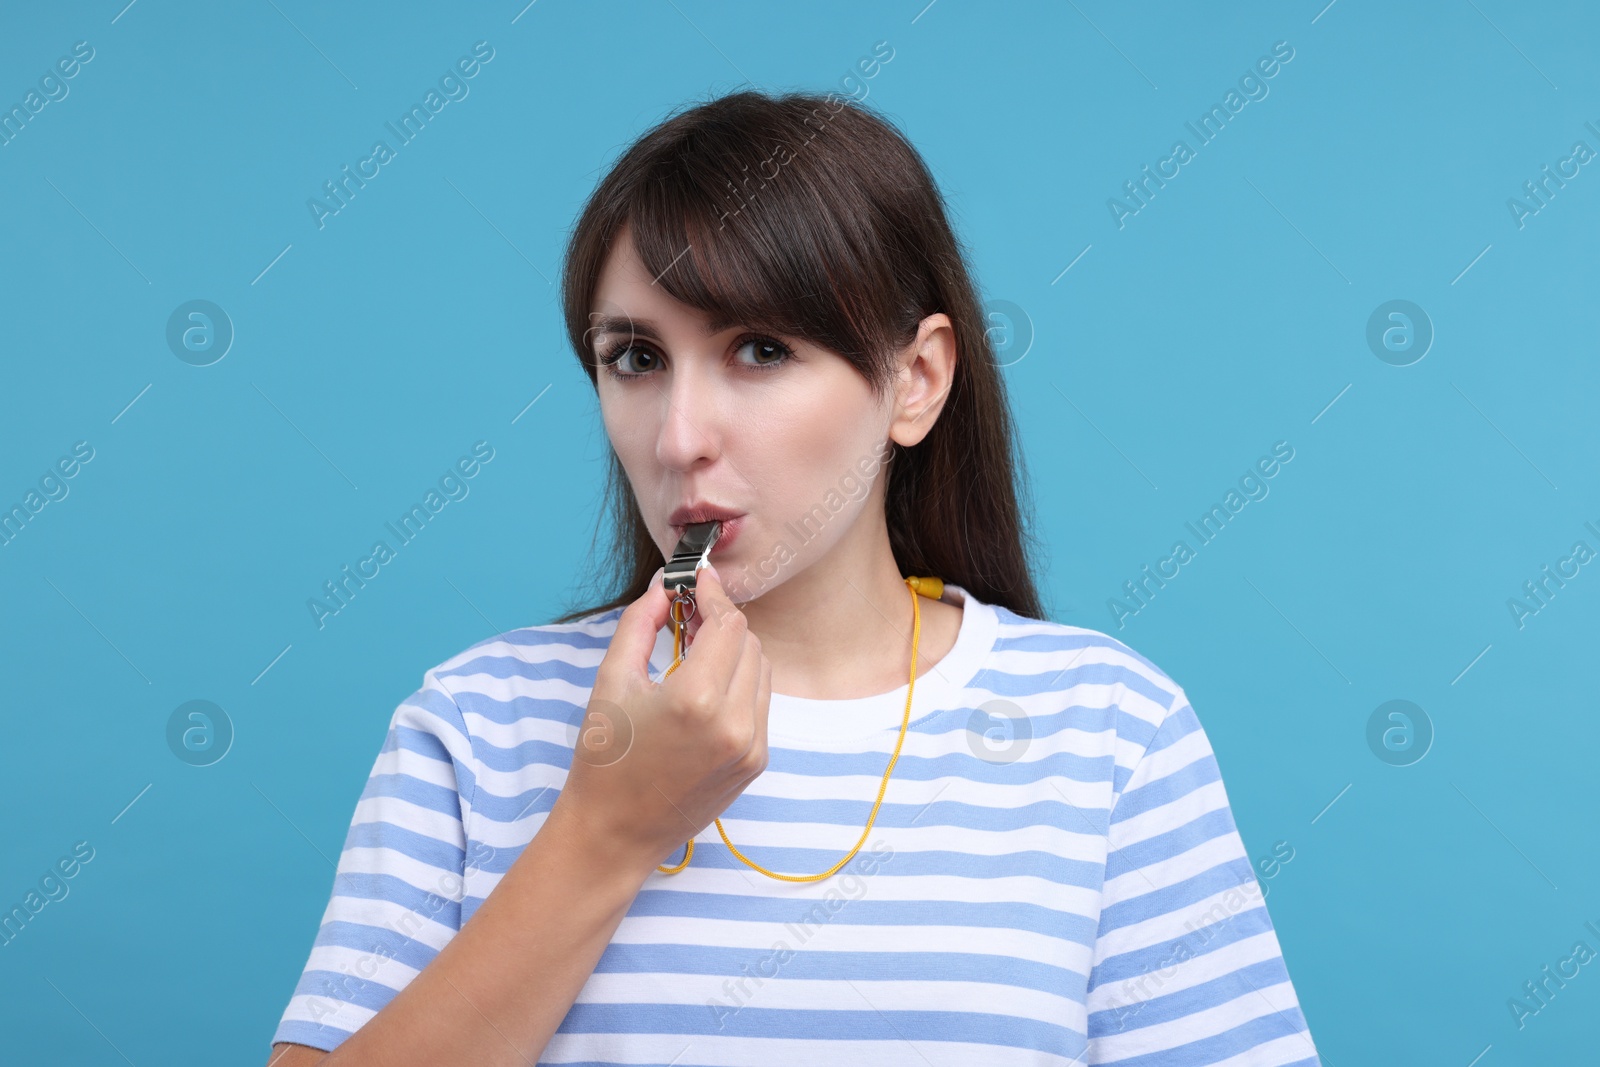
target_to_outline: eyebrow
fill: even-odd
[[[661,335],[655,324],[650,320],[611,316],[602,316],[597,319],[591,330],[592,333],[626,333],[636,336],[659,340]],[[715,320],[706,324],[705,336],[713,336],[735,326],[737,322],[722,320]]]

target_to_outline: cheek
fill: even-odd
[[[836,381],[820,378],[769,389],[752,403],[742,404],[735,447],[748,457],[741,465],[752,479],[758,467],[774,488],[794,487],[794,491],[809,492],[811,487],[835,481],[857,451],[867,451],[861,442],[872,433],[877,417],[863,406],[852,392]]]
[[[833,517],[846,518],[858,511],[869,484],[859,471],[863,462],[870,463],[886,433],[887,416],[860,385],[841,375],[841,379],[828,383],[828,388],[797,390],[779,407],[766,411],[762,426],[751,429],[745,442],[759,450],[761,459],[748,465],[760,470],[777,512],[790,516],[813,513],[819,505]]]
[[[799,429],[801,454],[811,457],[816,479],[831,487],[857,467],[857,462],[874,454],[874,447],[886,434],[887,414],[877,406],[863,384],[846,377],[827,395],[816,397],[802,418]]]
[[[603,428],[625,476],[628,488],[640,499],[641,488],[646,484],[654,462],[654,443],[641,425],[641,421],[630,414],[628,401],[613,403],[614,398],[608,398],[602,406],[601,412]],[[642,506],[648,506],[648,500],[641,499]]]
[[[630,468],[641,460],[641,449],[649,449],[653,440],[649,435],[648,428],[636,409],[637,405],[616,386],[601,385],[600,402],[602,424],[614,450],[625,466]]]

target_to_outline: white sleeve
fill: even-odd
[[[458,706],[431,670],[419,689],[398,706],[354,813],[334,879],[332,892],[306,965],[272,1040],[332,1050],[370,1019],[419,973],[459,930],[467,852],[467,824],[475,780],[472,770],[472,741]]]
[[[1319,1067],[1319,1061],[1264,903],[1264,896],[1233,819],[1212,747],[1184,693],[1180,689],[1112,808],[1101,912],[1087,994],[1088,1032],[1087,1065],[1162,1063],[1238,1067]]]

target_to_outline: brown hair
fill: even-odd
[[[1027,618],[1044,618],[1023,542],[1028,536],[1019,514],[1013,423],[974,285],[936,185],[918,153],[886,119],[842,95],[793,92],[775,96],[748,90],[724,95],[675,114],[648,131],[627,149],[594,191],[574,227],[564,261],[562,296],[568,336],[592,385],[599,385],[590,329],[598,280],[615,235],[626,225],[640,260],[670,296],[718,320],[772,330],[834,351],[854,365],[881,399],[893,383],[896,351],[911,343],[922,318],[943,311],[954,326],[957,356],[946,406],[923,440],[909,449],[889,441],[885,515],[893,554],[903,575],[934,575]],[[607,586],[617,591],[602,603],[560,616],[561,624],[628,604],[643,594],[663,558],[641,515],[619,459],[611,450],[606,491],[613,531]]]

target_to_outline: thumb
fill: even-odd
[[[662,582],[664,568],[658,568],[644,593],[624,610],[619,618],[606,658],[615,658],[621,669],[632,675],[648,677],[648,662],[659,632],[669,619],[670,602]]]
[[[726,613],[738,611],[727,591],[714,565],[709,563],[698,571],[696,586],[696,614],[691,620],[689,628],[691,634],[696,634],[707,618],[719,618]]]

